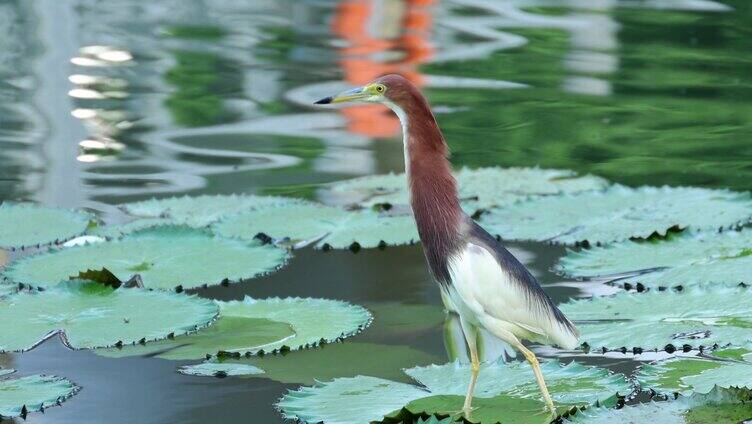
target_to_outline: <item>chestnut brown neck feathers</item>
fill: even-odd
[[[389,105],[398,115],[402,123],[404,142],[406,168],[412,208],[425,254],[433,275],[440,283],[449,283],[449,276],[447,265],[449,257],[460,249],[463,237],[461,233],[464,214],[460,206],[456,182],[451,171],[446,143],[427,102],[417,88],[404,78],[392,75],[382,78],[388,89]]]

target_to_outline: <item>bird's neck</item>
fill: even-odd
[[[460,204],[456,182],[451,171],[446,143],[426,100],[417,92],[413,101],[389,105],[399,117],[402,125],[405,157],[405,166],[410,194],[410,202],[424,249],[434,275],[441,281],[445,276],[446,260],[458,247],[460,243],[463,213]]]

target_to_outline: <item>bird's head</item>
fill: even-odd
[[[348,90],[333,96],[326,97],[315,102],[315,104],[332,104],[356,102],[378,103],[391,104],[399,104],[410,92],[417,92],[417,88],[405,78],[396,74],[389,74],[381,77],[363,86]]]

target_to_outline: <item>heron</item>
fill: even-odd
[[[389,74],[368,84],[319,100],[315,104],[334,104],[350,102],[380,103],[390,108],[398,117],[402,125],[405,168],[411,207],[430,274],[438,284],[445,306],[458,314],[470,356],[471,374],[462,411],[468,419],[472,412],[472,397],[480,369],[476,337],[481,328],[518,350],[530,364],[547,409],[552,415],[556,412],[536,355],[523,344],[523,340],[573,349],[579,345],[579,333],[575,326],[558,308],[527,268],[508,251],[500,241],[485,230],[463,211],[458,194],[458,185],[451,171],[448,147],[427,100],[409,80],[397,74]]]

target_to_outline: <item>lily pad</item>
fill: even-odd
[[[141,218],[123,224],[113,225],[101,225],[91,228],[86,232],[89,234],[110,239],[115,238],[119,238],[124,235],[159,226],[171,225],[173,221],[167,218]]]
[[[625,242],[609,246],[568,253],[555,268],[561,273],[578,278],[591,278],[596,277],[617,279],[621,283],[640,283],[648,287],[687,285],[707,282],[716,284],[733,285],[752,282],[752,230],[744,229],[740,231],[689,233],[671,236],[666,240]]]
[[[80,388],[67,379],[61,377],[41,375],[32,375],[24,377],[0,380],[0,418],[23,417],[30,412],[37,412],[59,404],[74,395]]]
[[[218,314],[218,308],[212,301],[182,294],[164,292],[122,288],[115,290],[96,283],[70,281],[41,292],[21,292],[15,295],[0,299],[0,322],[15,324],[0,326],[0,351],[22,351],[30,349],[52,332],[63,331],[69,345],[75,349],[104,347],[157,340],[188,333],[210,324]]]
[[[66,241],[84,232],[94,216],[87,213],[63,209],[47,207],[26,203],[12,204],[3,202],[0,206],[0,248],[17,248],[41,244],[47,244]]]
[[[603,191],[540,198],[496,209],[482,216],[481,223],[489,232],[510,240],[529,240],[568,244],[587,242],[591,244],[602,244],[634,238],[647,238],[654,234],[665,236],[670,229],[717,230],[723,228],[729,228],[748,222],[752,216],[752,201],[749,194],[697,188],[645,187],[634,189],[617,185]]]
[[[249,240],[262,233],[276,240],[288,240],[295,242],[318,241],[317,247],[327,246],[338,249],[349,248],[356,242],[360,247],[370,248],[385,244],[392,245],[408,244],[420,240],[412,215],[389,216],[368,210],[350,212],[333,207],[309,204],[294,204],[260,209],[231,216],[212,227],[217,234],[227,237]]]
[[[602,178],[591,176],[577,176],[574,172],[566,170],[529,168],[504,168],[492,167],[473,169],[464,168],[455,173],[458,183],[460,196],[466,209],[471,213],[479,209],[486,209],[515,203],[533,196],[552,195],[604,189],[610,184]],[[387,174],[362,177],[335,183],[322,195],[333,203],[342,204],[346,203],[369,207],[382,204],[399,205],[409,205],[406,176],[403,174]]]
[[[255,277],[276,270],[285,263],[290,255],[284,250],[273,246],[263,245],[259,242],[247,242],[216,237],[207,231],[175,226],[167,226],[149,229],[134,233],[117,240],[56,250],[20,259],[5,268],[3,274],[8,280],[37,287],[48,287],[88,269],[99,269],[106,268],[122,281],[127,281],[135,274],[139,274],[147,288],[170,289],[180,286],[186,289],[207,285],[220,284],[223,280],[236,281]]]
[[[668,424],[687,424],[740,423],[752,417],[752,397],[748,390],[724,389],[716,388],[707,394],[696,394],[690,397],[680,397],[676,400],[644,403],[625,407],[620,409],[592,408],[584,410],[565,421],[566,423],[589,424],[640,423],[650,422]]]
[[[203,362],[198,364],[182,366],[178,368],[178,372],[185,375],[200,376],[209,376],[221,378],[229,376],[244,376],[258,374],[263,374],[263,370],[248,364],[234,363]]]
[[[639,347],[647,349],[673,347],[686,345],[694,347],[717,344],[742,343],[752,339],[752,334],[749,330],[752,325],[752,290],[745,287],[722,287],[707,285],[698,285],[680,290],[650,291],[642,293],[622,292],[613,296],[571,300],[559,308],[572,320],[581,332],[581,340],[592,347],[621,348]]]
[[[711,358],[684,357],[671,359],[641,366],[637,374],[637,381],[643,389],[651,389],[660,393],[679,393],[683,395],[690,395],[695,392],[700,393],[708,393],[716,386],[725,388],[736,387],[752,388],[752,352],[742,348],[724,350],[715,353],[719,356],[724,356],[732,350],[734,355],[740,355],[744,359],[736,360],[729,359],[723,360],[715,360]]]
[[[469,381],[470,372],[469,365],[452,363],[444,365],[413,368],[405,371],[425,388],[378,378],[359,376],[352,378],[343,378],[290,392],[277,404],[286,418],[297,419],[304,422],[353,423],[380,421],[386,416],[396,416],[405,406],[414,412],[441,413],[459,410]],[[518,362],[511,364],[492,363],[483,365],[480,372],[475,401],[489,411],[496,411],[493,416],[484,417],[486,422],[543,423],[537,413],[543,412],[544,404],[540,401],[532,370],[528,364]],[[553,362],[545,362],[542,368],[555,400],[562,403],[571,401],[582,402],[597,401],[608,404],[616,401],[616,392],[632,392],[631,387],[623,376],[615,376],[608,371],[576,364],[563,365]],[[502,406],[508,407],[512,402],[515,398],[528,414],[519,414],[521,421],[507,421]]]
[[[168,218],[174,223],[197,227],[204,227],[226,216],[236,213],[263,207],[288,205],[305,203],[304,200],[292,198],[271,196],[239,195],[204,195],[193,197],[186,196],[161,199],[154,199],[121,205],[122,210],[133,216],[151,218]]]
[[[102,356],[115,357],[145,355],[176,360],[203,359],[207,356],[223,352],[222,356],[267,353],[283,350],[295,350],[335,341],[354,335],[370,324],[371,314],[362,307],[338,300],[306,298],[279,298],[257,299],[246,297],[243,301],[215,302],[219,307],[219,318],[215,324],[204,330],[186,336],[140,346],[134,346],[98,351]]]

